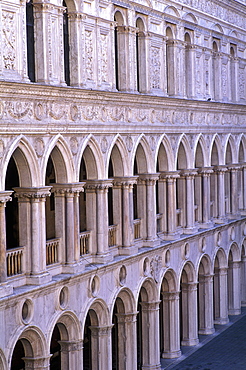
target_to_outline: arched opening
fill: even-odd
[[[173,40],[174,39],[173,34],[171,27],[167,27],[166,30],[166,35],[167,39],[166,46],[166,68],[167,88],[167,94],[170,95],[175,95],[176,91],[176,85],[175,87],[176,82],[175,75],[176,72],[175,65],[174,45]]]
[[[217,173],[213,172],[210,177],[210,214],[213,218],[217,218],[218,216],[218,190],[218,182]],[[211,166],[218,166],[219,164],[219,159],[217,146],[215,142],[213,144],[211,158]]]
[[[239,315],[241,312],[241,289],[240,285],[241,281],[241,272],[240,265],[241,263],[239,259],[239,252],[238,248],[236,244],[233,244],[231,247],[228,258],[228,286],[227,284],[228,290],[228,311],[229,315]]]
[[[227,270],[225,266],[225,257],[221,250],[219,250],[215,258],[214,265],[213,291],[214,313],[214,324],[226,324],[228,321],[228,307],[227,276]]]
[[[143,361],[143,330],[142,325],[143,327],[142,312],[142,304],[141,306],[142,300],[142,296],[143,292],[142,291],[143,287],[140,292],[138,302],[137,309],[138,313],[137,318],[137,370],[141,370],[142,369]]]
[[[224,177],[225,185],[225,210],[228,215],[232,212],[232,202],[237,200],[233,199],[232,200],[231,178],[231,171],[229,168],[225,173],[225,179]],[[232,152],[230,143],[229,141],[227,146],[226,153],[226,161],[225,159],[226,165],[228,165],[232,164]]]
[[[218,45],[218,41],[213,41],[213,53],[212,66],[213,84],[213,96],[214,100],[219,100],[220,98],[220,92],[219,94],[220,88],[220,79],[219,77],[220,73],[219,58],[218,51],[219,53]]]
[[[241,304],[244,308],[246,305],[246,259],[245,244],[245,240],[242,246],[241,255]]]
[[[55,220],[56,216],[55,211],[55,197],[54,192],[51,192],[51,193],[50,197],[47,197],[45,204],[46,227],[46,240],[52,239],[56,237],[56,224]],[[56,177],[54,164],[52,159],[50,155],[47,165],[46,170],[45,185],[48,186],[52,185],[52,184],[56,183]]]
[[[61,356],[61,346],[59,342],[61,341],[61,335],[60,330],[58,324],[56,324],[53,331],[51,339],[50,348],[50,355],[51,353],[50,362],[50,370],[62,370],[62,366],[61,361],[62,361]]]
[[[235,46],[230,45],[230,85],[231,97],[231,101],[235,102],[236,100],[236,73],[235,56]]]
[[[34,19],[33,4],[33,0],[30,0],[30,1],[26,3],[26,27],[27,47],[27,60],[28,76],[31,82],[35,82],[35,51],[34,30]]]
[[[191,45],[191,38],[189,33],[187,32],[186,31],[184,39],[185,41],[185,82],[186,96],[188,97],[192,97],[192,85],[193,81],[192,76],[193,69]]]
[[[245,174],[246,176],[246,170],[243,164],[245,163],[244,148],[242,141],[241,140],[239,148],[239,152],[238,161],[241,166],[238,172],[238,199],[239,211],[242,212],[245,208],[246,210],[246,196],[245,198],[246,185],[245,181],[246,179]]]
[[[144,30],[145,30],[143,21],[141,18],[137,18],[136,23],[137,32],[136,33],[136,56],[137,68],[136,72],[137,84],[137,91],[140,92],[146,92],[147,88],[147,81],[146,79],[147,77],[146,72],[147,74],[146,61],[146,41],[145,34]]]
[[[87,230],[87,224],[86,219],[87,221],[86,202],[86,191],[82,192],[81,192],[79,196],[79,204],[80,222],[80,232],[83,232]],[[79,181],[82,182],[86,181],[87,177],[87,173],[85,163],[83,156],[82,158],[80,168],[80,170]]]
[[[114,21],[118,23],[117,24],[114,29],[114,38],[115,60],[115,77],[116,89],[119,90],[126,90],[126,68],[128,69],[126,65],[125,54],[126,51],[124,46],[125,36],[124,32],[120,32],[121,26],[123,26],[124,22],[122,14],[118,11],[116,11],[114,17]]]
[[[195,176],[194,183],[195,205],[195,222],[201,223],[205,221],[203,216],[204,214],[204,208],[207,207],[207,204],[203,204],[204,195],[204,191],[208,191],[208,188],[204,188],[205,183],[206,179],[203,179],[203,175],[201,173],[202,169],[204,166],[204,158],[202,148],[200,143],[199,141],[196,149],[195,160],[195,168],[200,169],[200,170],[199,174]],[[210,197],[211,196],[208,194],[205,195]],[[208,202],[210,202],[210,199],[208,199]]]
[[[91,333],[90,326],[91,328],[90,311],[87,315],[84,328],[84,332],[83,349],[83,370],[92,370],[92,360],[91,337]]]
[[[5,212],[6,216],[6,237],[7,249],[17,248],[20,246],[19,223],[19,214],[18,201],[16,197],[12,193],[11,197],[12,201],[6,203],[6,208]],[[20,185],[19,173],[18,171],[15,159],[14,160],[13,155],[10,159],[7,169],[5,181],[5,190],[13,190],[13,188],[21,186]]]
[[[23,358],[25,358],[25,351],[22,340],[18,340],[14,348],[14,349],[11,361],[11,370],[23,370],[27,367],[25,367],[25,362]]]
[[[67,85],[70,86],[70,62],[69,57],[70,59],[69,50],[69,25],[68,10],[66,2],[63,0],[63,6],[65,9],[65,10],[63,14],[63,41],[64,61],[64,78]]]
[[[176,196],[176,200],[177,206],[176,204],[177,214],[177,226],[181,228],[185,228],[186,224],[186,210],[187,206],[186,201],[186,180],[184,176],[182,177],[178,178],[177,177]],[[185,149],[183,144],[181,141],[179,148],[177,158],[177,170],[180,170],[187,169],[187,158]]]

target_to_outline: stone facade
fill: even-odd
[[[246,1],[195,0],[165,1],[92,0],[76,1],[32,1],[5,0],[0,3],[0,302],[0,370],[34,369],[67,370],[89,369],[114,370],[160,369],[160,358],[175,358],[181,356],[181,345],[193,346],[199,342],[198,335],[214,333],[214,324],[228,323],[228,314],[237,315],[246,303],[246,74]]]

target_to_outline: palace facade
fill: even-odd
[[[193,346],[199,343],[198,334],[213,334],[215,325],[228,323],[228,315],[239,315],[246,299],[246,1],[196,0],[82,0],[1,0],[0,8],[0,370],[39,370],[156,370],[161,368],[161,358],[177,358],[182,354],[182,346]]]

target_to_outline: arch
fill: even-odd
[[[211,142],[210,151],[210,164],[211,166],[223,164],[222,157],[223,159],[222,152],[222,148],[221,141],[218,135],[216,134]]]
[[[7,362],[11,363],[14,350],[16,344],[19,340],[22,343],[25,355],[25,357],[36,358],[42,358],[48,355],[49,351],[48,353],[45,337],[40,328],[39,328],[35,326],[30,326],[26,328],[21,328],[22,332],[18,335],[18,339],[16,342],[17,333],[14,333],[14,335],[9,346],[11,349],[9,356],[9,361]]]
[[[201,272],[204,275],[211,275],[212,273],[212,262],[210,256],[206,254],[203,254],[200,258],[197,267],[197,277]]]
[[[237,152],[235,142],[231,134],[230,134],[227,139],[227,142],[225,146],[224,161],[225,164],[237,163]]]
[[[230,30],[229,35],[231,37],[238,39],[239,37],[238,36],[238,32],[235,30]]]
[[[213,40],[212,48],[215,53],[217,53],[219,50],[219,42],[217,40]]]
[[[118,26],[121,26],[125,24],[125,19],[124,15],[120,9],[116,8],[114,14],[114,18],[117,23]]]
[[[80,320],[81,320],[82,324],[82,329],[84,328],[86,316],[87,316],[90,310],[91,310],[90,315],[91,313],[91,320],[92,325],[97,326],[107,326],[111,324],[108,306],[102,299],[96,299],[94,300],[89,302],[84,312],[82,312]]]
[[[229,265],[230,253],[231,255],[231,260],[232,262],[236,262],[236,261],[240,262],[241,258],[240,249],[238,245],[236,244],[238,243],[233,242],[230,247],[228,253],[228,263]]]
[[[177,276],[174,270],[173,269],[170,269],[166,270],[161,280],[160,290],[161,288],[163,292],[169,292],[169,293],[178,291],[178,285]]]
[[[241,279],[241,271],[240,267],[241,259],[240,249],[236,243],[232,243],[229,250],[228,257],[228,270],[227,274],[228,282],[228,310],[229,314],[233,315],[237,315],[241,313],[241,289],[240,285]]]
[[[138,292],[136,296],[139,298],[141,294],[141,302],[156,302],[158,299],[158,292],[157,287],[155,281],[151,278],[148,277],[142,281],[138,289]]]
[[[222,34],[224,34],[224,32],[223,27],[219,24],[218,23],[214,24],[211,28],[213,30]]]
[[[177,170],[182,169],[186,169],[191,168],[191,150],[190,145],[186,136],[184,135],[182,136],[177,149],[176,162],[176,168]]]
[[[4,187],[7,168],[11,157],[13,157],[17,166],[20,179],[20,186],[25,187],[30,187],[39,186],[40,182],[40,176],[39,167],[36,155],[34,150],[27,138],[23,136],[18,136],[10,146],[3,157],[2,162],[3,163],[1,180],[1,187],[4,191]]]
[[[181,272],[179,278],[179,287],[182,282],[187,283],[191,283],[197,281],[195,280],[196,276],[196,272],[193,263],[190,261],[185,261],[181,269]],[[184,271],[184,275],[182,280],[182,275]]]
[[[197,17],[196,19],[195,15],[189,12],[187,13],[183,16],[183,20],[193,23],[198,24]]]
[[[138,174],[143,173],[151,173],[154,166],[152,154],[148,143],[145,136],[141,135],[137,143],[133,152],[133,158],[132,156],[133,161],[132,165],[133,173],[134,175],[134,166],[135,158],[137,164]]]
[[[81,162],[83,156],[86,164],[87,179],[102,179],[107,177],[107,175],[104,168],[104,163],[103,156],[97,141],[96,140],[93,136],[89,136],[85,141],[78,156],[78,162],[76,167],[77,169],[77,176],[75,177],[79,178]]]
[[[139,30],[140,31],[144,31],[146,30],[146,26],[145,21],[140,15],[137,15],[136,22],[136,26]]]
[[[157,172],[160,172],[167,171],[170,169],[169,160],[169,153],[166,149],[166,148],[162,141],[159,146],[159,148],[157,153],[156,164]]]
[[[109,161],[111,157],[114,172],[114,176],[126,176],[130,174],[129,163],[129,158],[126,147],[124,142],[120,136],[117,136],[113,142],[109,151],[108,159],[107,160],[107,165],[106,174],[108,171]]]
[[[159,151],[161,146],[162,145],[167,156],[167,170],[170,171],[175,170],[175,162],[173,150],[169,139],[166,135],[165,133],[163,136],[163,137],[160,138],[158,143],[157,144],[156,157],[155,162],[156,162],[159,155]],[[160,167],[164,167],[166,166],[162,166]]]
[[[141,93],[149,91],[148,90],[148,81],[147,77],[148,73],[147,68],[148,68],[147,64],[146,51],[147,46],[146,41],[146,35],[145,31],[147,27],[146,26],[145,22],[142,17],[138,16],[136,20],[136,26],[137,30],[136,35],[136,79],[137,91]]]
[[[0,369],[5,370],[7,370],[7,362],[3,351],[0,349]]]
[[[216,251],[216,253],[213,260],[213,271],[215,267],[216,266],[221,269],[222,268],[227,268],[227,258],[224,249],[220,248]]]
[[[166,29],[166,35],[168,39],[173,39],[174,37],[174,33],[171,27],[169,25]]]
[[[70,311],[64,311],[66,312],[59,313],[53,317],[48,327],[50,328],[48,333],[48,337],[47,340],[49,347],[50,345],[51,339],[53,331],[56,325],[60,325],[61,335],[64,339],[65,340],[73,341],[77,341],[82,339],[82,335],[81,326],[79,320],[77,316],[74,312]]]
[[[74,12],[78,11],[77,7],[77,3],[73,0],[66,0],[65,2],[68,9],[68,12]],[[63,1],[64,0],[61,0],[61,4]]]
[[[208,152],[206,142],[204,137],[201,133],[198,138],[196,142],[195,149],[194,147],[195,157],[194,155],[195,160],[194,167],[196,168],[200,167],[204,167],[209,166],[208,156]]]
[[[52,139],[46,152],[42,160],[41,171],[43,184],[45,184],[46,170],[49,158],[51,157],[54,165],[56,178],[56,183],[70,183],[75,181],[74,176],[75,175],[73,157],[69,147],[67,143],[64,138],[60,135],[59,135]]]
[[[166,6],[164,10],[164,13],[172,16],[180,18],[180,14],[178,10],[173,6]]]
[[[246,162],[246,140],[244,135],[242,134],[238,143],[237,158],[236,163],[242,163]]]
[[[132,292],[129,288],[123,287],[118,291],[113,300],[112,305],[111,316],[110,314],[111,318],[113,314],[113,308],[116,303],[117,298],[120,298],[122,302],[122,304],[120,308],[120,312],[125,313],[133,313],[136,307],[136,302],[134,296]]]

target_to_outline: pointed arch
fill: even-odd
[[[155,162],[156,164],[158,160],[159,162],[159,170],[162,171],[170,171],[174,170],[175,166],[174,164],[175,162],[172,148],[168,137],[164,134],[163,137],[160,138],[158,143],[157,144],[157,148],[155,156]]]
[[[209,158],[211,166],[223,164],[222,146],[221,141],[218,135],[219,134],[216,134],[211,142]]]
[[[129,162],[129,158],[127,150],[124,142],[121,136],[117,135],[113,141],[109,150],[109,152],[106,165],[106,174],[108,171],[109,162],[110,158],[111,158],[114,170],[114,176],[125,176],[130,175]]]
[[[45,183],[46,170],[49,158],[51,157],[54,165],[56,177],[56,183],[68,183],[75,182],[74,175],[75,171],[74,170],[74,163],[72,154],[67,142],[65,140],[61,135],[58,135],[52,139],[43,157],[41,167],[42,181],[44,185]]]
[[[1,182],[0,186],[4,191],[5,184],[5,180],[7,168],[11,157],[13,156],[17,167],[20,180],[20,186],[27,187],[32,187],[39,186],[40,182],[40,174],[39,167],[36,154],[32,146],[28,140],[25,136],[21,135],[14,140],[6,151],[2,161],[3,165],[2,170]]]
[[[84,142],[78,154],[78,159],[76,165],[76,178],[79,179],[80,174],[80,170],[82,158],[83,156],[85,161],[86,158],[87,179],[102,179],[107,177],[104,167],[104,162],[101,150],[97,141],[93,135],[89,135]]]
[[[204,137],[201,133],[197,138],[196,143],[194,147],[194,160],[195,158],[194,168],[199,167],[203,167],[201,166],[197,166],[196,163],[196,158],[198,154],[197,149],[198,151],[198,147],[200,144],[200,150],[201,150],[200,154],[202,157],[202,159],[197,158],[197,162],[199,163],[203,163],[204,168],[209,166],[209,155],[206,142]]]
[[[237,155],[236,157],[237,152],[236,148],[235,141],[232,136],[231,134],[230,134],[227,139],[225,146],[224,159],[224,163],[227,164],[233,163],[237,163]]]
[[[192,155],[190,145],[188,140],[185,134],[181,136],[177,150],[176,157],[176,169],[187,169],[191,168],[192,164]]]
[[[150,147],[145,135],[141,135],[137,141],[135,145],[135,147],[133,151],[132,164],[133,174],[134,172],[134,162],[136,158],[136,160],[138,169],[138,173],[149,173],[154,172],[154,162]]]
[[[246,162],[246,139],[244,135],[242,133],[239,142],[238,140],[237,154],[237,158],[236,163],[241,163]]]

